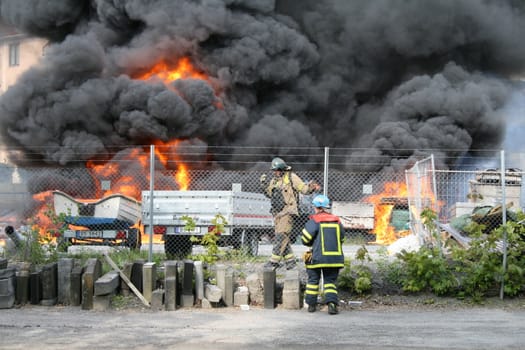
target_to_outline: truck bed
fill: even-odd
[[[270,200],[261,193],[229,191],[154,191],[153,206],[153,226],[159,225],[168,227],[167,234],[205,234],[215,218],[220,215],[226,219],[224,235],[231,234],[231,228],[273,228],[273,217],[270,213]],[[142,221],[146,229],[150,224],[151,220],[150,211],[150,191],[142,191]],[[183,229],[188,223],[182,219],[183,215],[192,218],[196,226],[196,230],[185,233]]]
[[[369,231],[374,229],[374,205],[370,203],[337,201],[332,202],[332,214],[339,216],[344,227],[349,230],[364,230]]]

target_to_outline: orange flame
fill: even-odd
[[[180,140],[176,140],[167,142],[163,142],[159,140],[155,142],[155,152],[157,156],[161,162],[165,167],[169,167],[168,164],[172,160],[176,162],[176,169],[175,179],[178,185],[180,190],[185,191],[189,188],[190,179],[187,165],[183,163],[181,158],[176,151],[181,142]]]
[[[149,159],[147,153],[140,153],[140,149],[133,149],[127,156],[126,160],[140,164],[140,168],[142,171],[138,174],[133,176],[120,173],[122,170],[120,165],[116,162],[108,162],[98,163],[94,161],[88,161],[86,164],[87,168],[91,170],[91,174],[95,180],[94,183],[96,188],[92,198],[101,198],[108,195],[118,193],[140,200],[141,196],[141,188],[137,178],[149,179],[149,174],[148,169]],[[108,180],[111,179],[110,188],[102,189],[102,184],[101,180]]]
[[[170,67],[165,61],[161,61],[156,64],[147,72],[137,77],[137,79],[143,80],[147,80],[153,78],[157,78],[167,83],[180,79],[197,79],[209,81],[207,75],[197,70],[192,64],[188,57],[184,57],[180,59],[174,66]]]
[[[395,229],[390,223],[391,214],[394,208],[394,204],[386,204],[381,202],[383,198],[389,197],[400,198],[407,198],[407,188],[405,183],[388,182],[384,184],[384,189],[380,194],[368,196],[365,200],[366,202],[373,203],[375,208],[375,213],[374,232],[376,235],[376,243],[381,244],[390,244],[397,240],[398,238],[396,234]]]
[[[49,212],[54,209],[48,205],[52,202],[52,197],[53,195],[51,191],[45,191],[33,195],[33,198],[38,205],[38,209],[36,210],[36,214],[33,216],[28,224],[32,225],[32,230],[38,231],[40,239],[45,240],[49,242],[56,242],[55,232],[56,234],[59,229],[58,224],[54,223],[51,216]]]
[[[173,86],[169,85],[173,81],[181,79],[197,79],[205,81],[212,86],[213,90],[215,91],[216,99],[213,104],[217,109],[224,109],[224,105],[218,96],[220,92],[221,88],[211,80],[209,76],[195,67],[192,63],[189,57],[182,57],[174,64],[168,64],[165,60],[161,60],[146,72],[133,77],[140,80],[159,79],[171,89],[173,89]]]

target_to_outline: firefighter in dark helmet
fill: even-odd
[[[288,270],[296,267],[296,260],[291,247],[291,241],[290,237],[293,226],[294,217],[298,215],[298,207],[299,193],[304,194],[310,194],[320,189],[320,185],[313,181],[306,183],[296,174],[292,170],[292,168],[285,163],[283,159],[276,157],[271,161],[271,169],[273,172],[273,178],[268,182],[264,173],[260,180],[265,195],[271,199],[271,210],[274,217],[275,233],[273,244],[272,254],[266,267],[277,268],[282,260]]]
[[[305,254],[305,266],[307,270],[308,279],[305,292],[305,301],[308,305],[308,312],[315,312],[319,294],[321,274],[323,278],[323,286],[325,301],[328,306],[328,314],[337,314],[339,301],[336,283],[340,269],[344,267],[344,257],[342,248],[342,244],[344,239],[344,228],[338,216],[331,214],[328,210],[330,207],[330,201],[328,197],[324,195],[316,195],[312,202],[315,213],[310,216],[310,220],[306,223],[301,236],[303,245],[311,247],[310,254]]]

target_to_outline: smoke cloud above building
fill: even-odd
[[[273,155],[282,154],[287,147],[340,147],[353,149],[341,167],[351,169],[356,162],[368,170],[403,167],[427,150],[437,153],[445,166],[453,166],[461,156],[478,149],[496,149],[502,144],[508,122],[503,112],[513,94],[519,87],[515,81],[525,71],[525,5],[522,1],[316,0],[210,0],[192,1],[170,0],[50,0],[35,2],[12,0],[0,0],[0,17],[23,32],[50,40],[40,64],[30,69],[0,99],[1,143],[21,150],[15,163],[39,162],[66,165],[78,160],[89,160],[114,150],[149,144],[155,141],[185,140],[190,144],[241,147],[265,146]],[[184,58],[205,78],[186,77],[167,82],[146,74],[161,61],[167,67],[177,66]]]

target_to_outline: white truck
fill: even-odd
[[[70,244],[85,243],[112,245],[120,244],[128,247],[132,249],[138,249],[141,245],[141,237],[137,223],[139,222],[141,209],[141,203],[133,198],[118,194],[110,195],[99,200],[79,200],[61,191],[56,190],[52,192],[53,194],[53,201],[55,214],[64,216],[65,229],[59,239],[59,243],[66,243]]]
[[[270,211],[271,204],[269,199],[260,193],[244,192],[240,190],[240,185],[233,184],[231,191],[165,191],[155,190],[151,198],[151,191],[142,191],[142,213],[141,220],[146,234],[151,233],[150,228],[153,224],[153,234],[162,234],[164,238],[165,252],[172,255],[184,256],[191,253],[193,242],[189,239],[193,236],[204,236],[207,232],[218,231],[213,221],[220,217],[224,218],[223,228],[221,232],[217,232],[220,236],[218,245],[236,248],[245,248],[250,255],[257,255],[259,240],[263,234],[273,232],[274,221]],[[190,229],[187,218],[191,219],[195,226]]]

